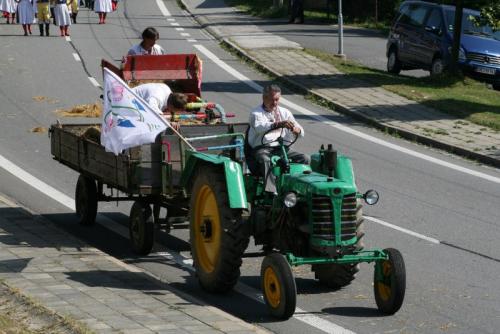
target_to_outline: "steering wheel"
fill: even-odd
[[[297,140],[299,136],[299,135],[290,131],[294,136],[294,139],[290,141],[290,140],[285,139],[284,133],[285,133],[286,128],[282,128],[276,129],[277,128],[273,129],[270,129],[266,131],[262,137],[261,141],[261,145],[263,146],[267,146],[271,144],[271,143],[278,142],[279,138],[282,138],[283,144],[286,148],[287,148],[294,144]],[[274,131],[278,131],[276,130],[280,130],[280,134],[276,139],[268,141],[265,141],[266,135],[271,132]]]

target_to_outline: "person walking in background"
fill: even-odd
[[[49,0],[37,0],[37,16],[40,33],[40,36],[44,36],[44,24],[45,26],[45,35],[49,37],[49,31],[51,15],[50,10],[50,4]]]
[[[68,29],[71,24],[71,21],[69,9],[67,4],[67,0],[55,0],[56,5],[54,9],[55,18],[56,22],[56,25],[58,25],[60,29],[60,35],[63,36],[70,36]]]
[[[24,36],[28,36],[28,34],[32,35],[31,26],[34,21],[34,16],[33,5],[31,0],[20,0],[18,4],[18,10],[19,22],[22,26],[24,32]]]
[[[164,49],[159,45],[155,43],[159,38],[159,34],[157,30],[153,27],[147,27],[142,33],[142,42],[134,46],[128,51],[127,55],[161,55],[165,54]]]
[[[304,0],[290,0],[290,18],[288,22],[289,23],[304,23]]]
[[[15,21],[16,14],[18,3],[14,0],[0,0],[0,9],[3,13],[4,17],[6,17],[6,23],[9,24],[11,23],[10,18],[12,18],[12,22],[14,25]]]
[[[112,1],[110,0],[96,0],[94,3],[94,10],[99,16],[99,24],[105,24],[107,13],[112,12]]]
[[[71,13],[71,18],[73,23],[75,24],[77,23],[76,18],[77,20],[77,15],[79,11],[79,0],[68,0],[68,5],[70,9]]]

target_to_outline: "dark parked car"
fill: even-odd
[[[455,7],[419,1],[405,1],[400,7],[399,14],[390,32],[387,47],[387,71],[398,74],[401,70],[416,69],[422,69],[429,70],[432,75],[441,73],[450,63],[454,24]],[[495,32],[488,26],[482,26],[476,27],[470,19],[471,16],[479,16],[480,12],[468,9],[464,9],[462,25],[461,44],[459,55],[459,63],[463,71],[471,77],[491,83],[495,89],[500,90],[500,31]]]

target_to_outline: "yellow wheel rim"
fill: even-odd
[[[268,302],[272,308],[276,308],[279,306],[281,298],[281,287],[278,279],[274,271],[271,267],[267,267],[264,273],[264,291],[266,298]]]
[[[208,185],[203,185],[197,195],[195,205],[194,230],[195,237],[196,255],[199,264],[204,272],[209,273],[214,271],[219,256],[221,240],[221,226],[219,213],[215,196],[212,190]]]
[[[389,300],[391,296],[391,287],[388,285],[382,282],[377,282],[377,289],[379,293],[379,296],[385,301]],[[382,273],[384,277],[385,280],[390,280],[390,276],[392,272],[392,266],[390,262],[385,260],[382,264]]]

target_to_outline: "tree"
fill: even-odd
[[[483,7],[481,10],[481,16],[477,19],[474,20],[477,25],[487,25],[491,26],[494,31],[500,30],[500,2],[496,1],[488,6]]]
[[[462,18],[463,16],[463,0],[455,0],[455,16],[454,20],[453,41],[451,57],[450,72],[454,74],[458,73],[458,65],[459,51],[461,43]]]
[[[454,2],[456,8],[455,13],[454,32],[451,58],[450,73],[458,73],[458,62],[459,54],[462,25],[463,12],[464,4],[463,0],[455,0]],[[482,7],[480,17],[473,20],[478,25],[489,25],[495,30],[500,30],[500,2],[497,0],[491,0],[490,4]]]

